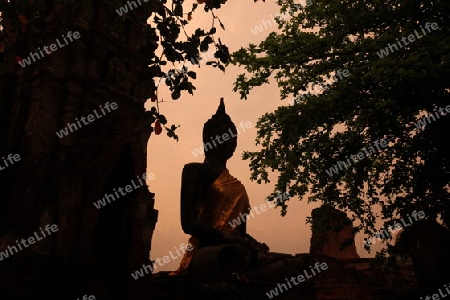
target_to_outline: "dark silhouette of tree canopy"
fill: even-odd
[[[258,45],[249,45],[232,54],[234,64],[243,65],[250,75],[240,74],[235,83],[235,91],[239,91],[242,98],[247,98],[251,89],[276,79],[282,99],[291,99],[291,103],[261,117],[257,124],[258,131],[256,143],[261,146],[261,151],[245,152],[243,157],[250,160],[251,178],[259,183],[269,181],[268,169],[280,171],[274,192],[268,198],[274,200],[278,192],[288,191],[291,196],[307,197],[308,201],[322,201],[349,212],[354,220],[361,220],[360,230],[371,234],[377,215],[385,220],[386,226],[416,210],[423,210],[430,219],[439,217],[446,226],[450,225],[449,181],[450,177],[450,144],[447,139],[450,128],[450,42],[449,27],[450,4],[447,0],[425,1],[364,1],[358,0],[334,1],[316,0],[306,7],[284,0],[278,2],[283,13],[279,19],[280,31],[271,33]],[[282,209],[282,215],[287,213],[287,201],[278,199],[277,203]],[[384,139],[388,146],[374,148]],[[381,207],[381,216],[373,210]],[[375,151],[365,152],[372,146]],[[347,76],[341,76],[347,70]]]

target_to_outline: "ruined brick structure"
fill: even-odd
[[[353,231],[353,225],[351,221],[344,212],[327,205],[322,205],[321,207],[313,209],[311,214],[312,218],[312,233],[310,249],[310,253],[326,255],[340,259],[355,259],[360,257],[357,253],[354,239],[355,235]]]
[[[1,193],[0,210],[0,251],[16,244],[15,240],[26,239],[46,224],[58,224],[58,232],[0,262],[0,298],[9,300],[46,299],[76,299],[85,295],[94,295],[99,299],[148,299],[150,278],[135,282],[129,274],[149,261],[150,244],[157,219],[157,212],[154,208],[154,196],[145,185],[99,210],[92,204],[114,188],[123,187],[146,172],[146,150],[151,127],[144,121],[144,103],[154,86],[148,71],[148,62],[154,55],[155,45],[146,23],[152,9],[150,3],[120,18],[113,9],[125,4],[121,1],[45,1],[47,5],[41,18],[30,20],[25,40],[17,38],[9,22],[3,22],[11,42],[15,43],[20,54],[25,58],[40,39],[47,46],[68,31],[79,32],[82,37],[25,68],[11,64],[0,70],[0,157],[11,153],[20,155],[20,161],[0,172]],[[87,116],[107,102],[116,102],[119,108],[60,139],[55,133],[77,118]],[[14,21],[16,16],[3,15]]]

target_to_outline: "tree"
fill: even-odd
[[[439,217],[446,226],[450,225],[449,183],[450,179],[450,145],[447,141],[447,133],[450,128],[450,48],[449,25],[450,2],[444,0],[428,1],[372,1],[350,0],[338,1],[316,0],[304,7],[289,0],[280,0],[281,13],[278,17],[279,32],[272,32],[258,45],[251,44],[232,54],[233,63],[244,66],[249,75],[241,73],[236,80],[234,90],[240,92],[241,98],[247,98],[251,89],[276,79],[282,100],[292,95],[289,106],[282,106],[258,119],[256,144],[261,146],[261,151],[245,152],[243,157],[250,160],[251,178],[259,183],[270,181],[268,169],[280,171],[274,192],[267,198],[274,201],[276,193],[288,191],[291,196],[307,197],[308,202],[321,201],[349,212],[352,218],[362,223],[358,228],[368,234],[373,233],[377,215],[373,208],[380,207],[385,226],[393,224],[396,219],[408,217],[414,210],[423,210],[430,219]],[[287,201],[276,200],[283,216],[287,211]]]

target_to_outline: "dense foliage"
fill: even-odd
[[[290,195],[330,204],[347,212],[362,225],[357,229],[369,234],[378,228],[374,227],[377,216],[385,220],[385,227],[415,211],[424,210],[428,218],[440,218],[446,226],[450,225],[450,144],[447,140],[450,127],[450,117],[445,109],[450,102],[450,2],[446,0],[421,1],[381,0],[366,1],[362,0],[315,0],[305,7],[290,0],[279,0],[282,16],[278,19],[279,31],[270,33],[259,45],[252,44],[232,54],[234,64],[243,65],[248,73],[239,75],[235,83],[235,91],[239,91],[242,98],[247,98],[251,89],[275,80],[280,88],[281,99],[290,99],[291,105],[285,105],[261,117],[258,123],[257,144],[262,146],[260,151],[244,153],[244,158],[250,160],[252,179],[260,183],[269,181],[269,170],[277,170],[279,174],[274,193],[268,197],[273,201],[277,193],[288,191]],[[277,203],[282,209],[282,216],[287,212],[287,200],[278,199]],[[385,143],[385,147],[375,147],[377,143]]]

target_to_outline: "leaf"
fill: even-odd
[[[202,52],[206,52],[209,48],[209,44],[213,43],[213,38],[212,40],[211,36],[206,36],[200,44],[200,51]]]
[[[180,95],[180,91],[176,90],[172,92],[171,95],[172,99],[176,100],[180,98],[181,94]]]
[[[158,119],[160,122],[160,123],[164,125],[167,124],[167,120],[165,116],[164,115],[160,115],[159,114]]]
[[[214,41],[211,36],[207,35],[209,36],[207,36],[204,38],[204,42],[210,44],[214,42]]]
[[[162,130],[162,127],[159,120],[156,120],[155,123],[154,128],[156,136],[157,135],[161,134]]]
[[[195,79],[196,79],[196,73],[194,71],[191,71],[187,72],[187,75],[192,78]]]
[[[165,5],[161,5],[158,11],[158,14],[162,16],[164,18],[162,19],[166,19],[166,10],[164,6]],[[170,13],[170,10],[169,11]]]
[[[223,24],[219,19],[218,22],[219,20],[219,24],[224,31],[225,29],[225,28]]]
[[[207,52],[209,48],[209,45],[206,43],[205,43],[202,41],[200,45],[200,51],[203,52]]]
[[[174,11],[174,15],[182,17],[183,15],[183,7],[181,3],[177,3],[175,6]]]

